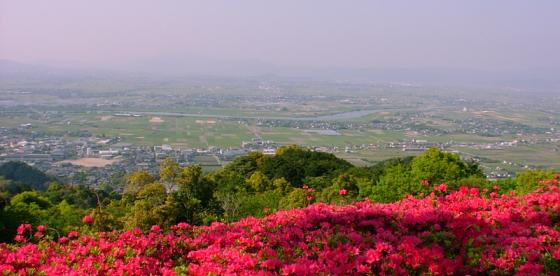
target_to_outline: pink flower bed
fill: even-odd
[[[551,180],[544,189],[523,196],[482,194],[476,189],[463,188],[447,195],[445,186],[439,186],[434,193],[423,199],[408,198],[394,204],[378,204],[366,201],[344,206],[315,204],[306,208],[278,212],[262,219],[248,218],[233,224],[215,223],[209,226],[196,227],[181,223],[167,230],[154,226],[148,234],[138,230],[82,235],[74,232],[55,241],[43,239],[34,244],[25,240],[35,232],[28,226],[21,226],[20,241],[17,245],[0,244],[0,271],[22,274],[43,272],[48,275],[86,275],[161,274],[165,275],[186,274],[199,275],[220,274],[263,275],[369,274],[382,275],[427,274],[440,275],[459,274],[533,275],[542,274],[557,275],[560,268],[560,189],[556,180]],[[45,229],[37,231],[41,236]]]

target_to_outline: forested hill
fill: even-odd
[[[144,171],[133,172],[119,180],[109,179],[97,189],[53,181],[43,188],[49,178],[19,163],[7,164],[5,168],[24,168],[41,181],[32,182],[37,185],[22,186],[19,190],[10,189],[12,180],[0,180],[0,229],[4,234],[0,237],[5,241],[12,241],[19,224],[28,223],[35,226],[44,225],[62,234],[78,229],[83,225],[82,218],[87,215],[94,219],[90,229],[100,231],[139,228],[147,231],[153,224],[164,228],[177,223],[184,222],[194,225],[206,225],[216,221],[230,223],[249,216],[261,217],[279,210],[305,207],[318,202],[341,204],[369,199],[374,202],[395,202],[409,195],[421,198],[432,192],[435,187],[445,182],[449,191],[458,190],[461,186],[472,187],[503,194],[511,193],[524,194],[535,190],[543,179],[551,179],[555,174],[551,171],[526,171],[516,178],[497,181],[487,181],[476,162],[460,159],[458,155],[433,148],[416,157],[391,159],[369,167],[357,167],[331,154],[312,151],[296,147],[279,148],[275,156],[253,153],[235,160],[222,169],[211,173],[203,173],[202,168],[196,165],[183,167],[171,160],[165,160],[161,165],[159,175],[152,175]],[[11,179],[16,174],[18,181],[31,181],[17,173],[20,169],[9,170]]]
[[[27,186],[26,189],[45,190],[47,187],[47,183],[53,179],[41,171],[23,162],[16,162],[12,161],[0,165],[0,178],[4,178],[6,180],[10,180],[14,185]]]

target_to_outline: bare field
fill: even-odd
[[[153,117],[148,121],[151,123],[162,123],[166,121],[164,120],[160,117]]]
[[[70,164],[78,166],[87,167],[94,167],[98,168],[108,166],[120,161],[120,160],[116,159],[106,160],[108,159],[96,158],[80,158],[82,159],[70,160],[64,160],[57,163],[62,164]]]

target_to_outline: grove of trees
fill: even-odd
[[[0,226],[2,241],[10,241],[13,237],[17,226],[23,223],[46,226],[57,234],[63,234],[83,226],[82,219],[85,215],[91,215],[95,221],[89,226],[91,231],[136,228],[147,230],[153,225],[164,227],[181,222],[197,225],[208,224],[214,221],[233,222],[248,216],[261,217],[281,209],[301,208],[317,202],[346,203],[368,199],[375,202],[394,202],[408,195],[420,197],[429,194],[437,184],[446,183],[449,190],[464,186],[478,187],[488,192],[525,194],[537,188],[541,180],[554,178],[554,171],[525,171],[512,180],[488,181],[477,163],[460,159],[458,155],[432,148],[416,157],[390,159],[368,167],[357,167],[333,155],[290,146],[279,149],[275,156],[267,156],[255,152],[236,159],[222,169],[211,173],[205,173],[199,165],[183,167],[170,159],[161,163],[159,175],[152,175],[144,171],[139,171],[123,176],[121,181],[104,182],[96,189],[75,185],[61,183],[24,164],[4,164],[0,169]]]

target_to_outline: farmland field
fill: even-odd
[[[368,128],[364,129],[342,129],[330,134],[304,129],[288,127],[273,127],[257,125],[254,119],[237,120],[232,118],[222,118],[218,116],[203,116],[204,110],[200,109],[198,116],[171,116],[142,114],[137,116],[119,116],[115,113],[103,112],[59,112],[47,115],[8,113],[1,115],[2,127],[14,127],[30,123],[33,130],[55,135],[78,136],[82,133],[90,133],[94,135],[109,137],[120,137],[122,142],[143,145],[155,145],[168,144],[176,148],[205,148],[212,146],[227,148],[238,148],[243,141],[249,141],[253,138],[260,138],[273,141],[279,145],[295,144],[316,147],[337,147],[335,154],[357,165],[369,165],[388,158],[418,154],[414,152],[405,152],[400,149],[380,147],[343,152],[345,147],[356,145],[381,145],[409,139],[420,139],[435,143],[491,144],[506,140],[519,139],[514,135],[505,135],[497,137],[468,134],[458,134],[428,135],[411,131]],[[469,146],[454,146],[450,148],[466,156],[477,156],[485,159],[481,162],[488,168],[502,167],[515,171],[522,169],[526,165],[556,169],[560,168],[559,142],[547,143],[547,144],[512,147],[501,149],[479,149]],[[390,118],[395,114],[387,111],[376,114],[350,119],[357,122],[366,120]],[[467,118],[472,115],[462,113],[450,112],[446,118]],[[235,112],[230,108],[221,115],[233,116],[237,115],[248,116],[248,112]],[[446,120],[431,119],[430,124],[441,127],[448,127]],[[527,120],[543,115],[536,113],[531,116],[525,114],[521,117]],[[487,112],[476,116],[498,116],[497,113]],[[500,115],[511,119],[515,115]],[[205,112],[219,112],[219,108]],[[275,115],[288,116],[284,113]]]
[[[167,144],[176,149],[207,149],[213,147],[226,151],[241,148],[242,142],[262,139],[276,146],[295,144],[331,152],[359,165],[369,165],[387,158],[414,155],[427,146],[439,146],[480,160],[488,170],[506,169],[511,172],[531,168],[559,168],[560,114],[554,97],[510,97],[509,91],[488,92],[481,88],[477,89],[422,86],[307,82],[268,83],[264,81],[198,80],[175,81],[164,84],[148,80],[131,83],[82,82],[37,86],[26,81],[6,84],[0,99],[5,106],[0,112],[0,128],[17,128],[25,125],[30,132],[74,139],[93,136],[115,138],[120,142],[147,146]],[[440,89],[449,92],[439,95],[432,92]]]

